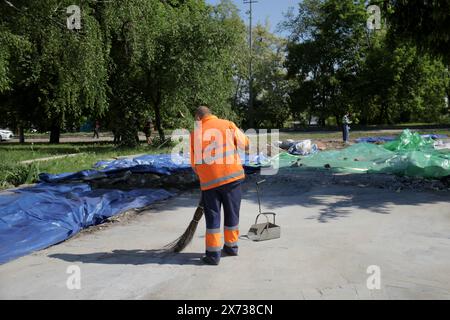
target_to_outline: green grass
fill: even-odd
[[[23,144],[0,144],[0,162],[17,162],[21,161],[54,156],[79,153],[85,153],[92,157],[103,156],[114,157],[136,153],[145,153],[153,150],[146,146],[142,146],[135,148],[118,148],[110,143],[64,143],[58,144],[36,143],[27,143]]]
[[[51,173],[74,172],[87,169],[91,169],[94,164],[101,160],[113,159],[122,156],[141,154],[149,154],[166,153],[170,151],[169,147],[159,149],[144,145],[134,148],[118,148],[112,144],[108,143],[82,143],[60,144],[59,145],[38,143],[27,143],[25,144],[8,144],[0,145],[0,189],[9,188],[20,184],[35,182],[39,173]],[[36,161],[31,164],[20,164],[21,161],[68,154],[79,154],[75,156],[43,161]]]

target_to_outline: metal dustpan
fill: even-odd
[[[256,183],[257,195],[258,195],[259,213],[255,220],[255,224],[251,226],[247,234],[248,238],[254,241],[261,241],[280,238],[281,230],[280,226],[276,225],[275,218],[276,214],[272,212],[261,212],[261,208],[259,192],[259,184],[266,182],[263,180]],[[266,222],[258,224],[258,220],[261,215],[264,215],[267,220]],[[273,216],[273,223],[270,222],[269,216]]]

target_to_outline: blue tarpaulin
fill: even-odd
[[[95,164],[93,169],[72,173],[50,174],[44,173],[39,175],[41,183],[32,187],[17,189],[12,192],[5,192],[0,194],[0,263],[4,263],[10,260],[47,247],[62,241],[72,236],[84,228],[101,223],[105,219],[132,208],[144,207],[158,200],[169,198],[173,194],[162,189],[140,189],[129,191],[93,189],[86,182],[93,179],[104,178],[119,172],[128,171],[135,173],[153,173],[165,175],[169,175],[187,170],[192,171],[189,156],[164,154],[160,155],[145,155],[134,158],[121,159],[109,161],[101,161]],[[268,159],[261,155],[251,156],[252,162],[247,157],[245,168],[247,173],[256,172],[259,168],[260,164]]]
[[[440,139],[445,139],[449,137],[447,135],[437,134],[425,134],[420,136],[425,139],[428,138],[435,139],[433,140]]]
[[[182,171],[183,170],[191,170],[190,158],[182,156],[178,154],[160,154],[156,155],[143,155],[133,158],[127,158],[109,161],[100,161],[95,164],[93,168],[101,168],[103,172],[106,172],[123,169],[132,169],[140,172],[144,170],[149,170],[154,173],[169,174]]]
[[[93,167],[98,169],[85,170],[74,173],[53,174],[43,173],[39,175],[40,181],[47,182],[57,182],[81,180],[86,181],[98,178],[103,178],[109,175],[125,171],[130,171],[134,173],[152,173],[165,175],[169,175],[177,172],[186,171],[192,171],[189,158],[184,157],[177,155],[162,154],[158,155],[144,155],[134,158],[129,158],[107,161],[103,161],[97,162]]]
[[[157,155],[145,155],[134,158],[129,158],[114,160],[97,162],[94,166],[97,170],[91,169],[73,173],[54,174],[42,173],[39,176],[40,181],[49,182],[86,181],[99,178],[104,178],[116,173],[127,171],[134,173],[152,173],[164,175],[169,175],[180,172],[187,171],[192,172],[189,155],[184,156],[176,154],[161,154]],[[245,163],[244,168],[247,173],[252,173],[259,169],[260,165],[268,159],[262,155],[253,155],[245,158]]]
[[[358,143],[381,143],[393,141],[397,138],[394,136],[380,136],[378,137],[367,137],[359,138],[355,140]]]
[[[141,189],[129,191],[111,190],[98,189],[93,191],[88,184],[52,184],[42,183],[35,186],[21,189],[17,189],[12,192],[4,192],[0,194],[0,264],[13,259],[47,247],[65,240],[74,235],[84,228],[101,223],[104,219],[133,208],[144,207],[156,201],[166,199],[174,194],[162,189]]]

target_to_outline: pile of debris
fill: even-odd
[[[318,152],[320,150],[324,148],[323,146],[321,147],[320,148],[318,144],[311,143],[313,142],[309,139],[297,141],[290,139],[289,139],[282,141],[278,141],[276,144],[279,148],[285,150],[290,154],[295,155],[299,155],[304,156],[314,154]]]

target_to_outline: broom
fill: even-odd
[[[163,247],[165,251],[178,253],[184,250],[189,244],[192,240],[197,228],[198,224],[202,217],[204,213],[203,203],[202,199],[201,199],[195,212],[193,218],[188,226],[186,230],[179,238]]]

